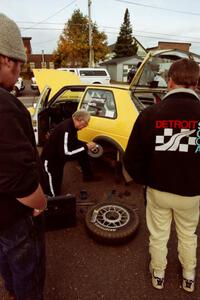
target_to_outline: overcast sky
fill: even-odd
[[[120,27],[123,22],[124,14],[127,7],[129,10],[131,23],[133,27],[133,35],[142,43],[144,47],[152,47],[157,45],[159,41],[167,41],[188,42],[192,43],[191,51],[200,54],[200,0],[194,0],[190,1],[186,0],[99,0],[91,0],[91,15],[92,21],[96,23],[100,31],[105,31],[108,37],[108,43],[111,44],[115,42],[119,33]],[[41,53],[43,49],[45,53],[51,53],[57,46],[57,42],[65,24],[72,14],[75,9],[80,9],[84,15],[88,15],[88,0],[22,0],[18,1],[14,0],[0,0],[1,12],[6,14],[18,24],[24,37],[31,37],[32,52],[35,54]]]

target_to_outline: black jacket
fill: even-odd
[[[15,223],[19,218],[32,213],[32,209],[20,203],[16,198],[21,198],[29,195],[35,191],[40,181],[43,185],[42,180],[44,173],[39,158],[35,143],[35,140],[30,115],[26,108],[19,100],[4,89],[0,87],[0,229],[5,228]]]
[[[158,190],[185,196],[191,196],[200,195],[199,171],[200,161],[200,104],[198,96],[192,90],[186,89],[177,89],[168,93],[160,103],[147,108],[138,116],[128,142],[124,157],[125,168],[133,179],[138,183],[149,186]]]
[[[41,154],[41,158],[43,162],[47,160],[49,165],[57,167],[63,167],[66,161],[70,160],[73,156],[87,149],[86,143],[82,142],[83,141],[78,140],[77,134],[77,130],[74,126],[74,123],[72,118],[65,120],[58,124],[50,136],[48,140],[45,145]]]

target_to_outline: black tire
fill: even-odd
[[[103,242],[111,244],[121,243],[126,241],[130,239],[135,233],[139,225],[139,218],[135,211],[130,207],[126,205],[116,202],[110,201],[106,201],[108,202],[103,202],[89,208],[86,214],[85,221],[87,229],[89,233],[95,240],[99,242]]]

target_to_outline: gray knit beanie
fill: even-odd
[[[1,13],[0,14],[0,54],[4,55],[4,56],[18,60],[24,62],[26,62],[26,55],[21,35],[20,31],[18,27],[14,21],[10,19],[5,15]]]

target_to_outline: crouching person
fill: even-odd
[[[63,175],[64,166],[67,161],[78,160],[83,172],[83,181],[90,181],[95,180],[91,168],[89,157],[87,151],[92,149],[97,146],[94,142],[88,143],[78,140],[77,134],[78,130],[81,130],[87,126],[90,120],[90,115],[87,111],[83,110],[78,110],[73,114],[71,118],[65,120],[58,124],[50,135],[45,145],[41,154],[41,158],[43,162],[48,179],[49,183],[49,195],[54,196],[60,195],[61,191],[61,187]]]

